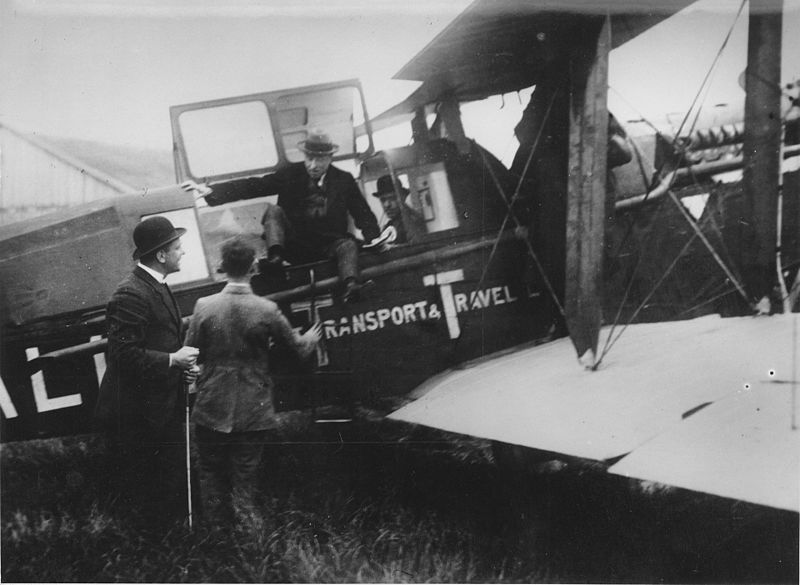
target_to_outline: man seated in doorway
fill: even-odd
[[[368,243],[378,239],[380,232],[377,221],[351,174],[331,165],[333,155],[339,148],[323,130],[314,129],[309,132],[307,139],[298,143],[298,147],[305,155],[305,160],[288,166],[264,177],[242,179],[216,185],[212,189],[187,181],[181,185],[186,191],[195,190],[212,206],[238,200],[278,194],[277,205],[268,205],[262,219],[267,250],[267,263],[279,269],[285,263],[308,263],[328,258],[336,259],[340,278],[343,284],[343,302],[350,302],[357,299],[360,286],[358,278],[358,245],[354,236],[348,232],[348,212]]]
[[[408,205],[407,200],[410,191],[401,185],[399,195],[395,190],[391,175],[384,175],[377,180],[377,191],[372,195],[379,198],[385,215],[389,221],[382,228],[392,227],[396,230],[397,236],[394,242],[405,243],[415,241],[421,236],[427,233],[425,220],[421,213]]]

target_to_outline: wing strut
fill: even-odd
[[[565,303],[567,326],[572,341],[582,362],[589,367],[595,366],[602,315],[602,303],[601,299],[603,251],[606,211],[606,151],[608,120],[607,101],[608,73],[608,55],[611,44],[610,17],[587,20],[588,33],[584,38],[592,39],[583,46],[577,45],[570,58],[569,75],[569,176],[567,192],[566,280]]]
[[[740,252],[746,289],[754,300],[768,296],[776,282],[775,259],[779,184],[780,180],[782,118],[780,114],[781,86],[782,0],[761,0],[756,3],[761,10],[753,14],[751,5],[748,40],[748,56],[745,83],[745,116],[743,154],[744,160],[743,183],[747,216],[745,220],[752,227],[747,231]]]

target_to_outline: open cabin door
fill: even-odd
[[[190,179],[197,182],[212,183],[250,176],[266,174],[291,163],[303,161],[303,154],[297,146],[312,128],[323,128],[340,147],[333,160],[344,160],[365,157],[373,152],[373,141],[360,81],[352,79],[343,81],[174,106],[170,108],[176,178],[178,182]],[[362,124],[366,131],[357,137],[355,127]]]

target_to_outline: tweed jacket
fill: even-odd
[[[179,309],[167,287],[137,266],[130,275],[120,283],[107,306],[106,316],[108,327],[107,369],[100,386],[95,416],[106,429],[116,430],[125,436],[143,421],[157,428],[162,428],[174,413],[178,401],[182,394],[182,376],[179,369],[169,367],[169,354],[181,348],[181,318]]]
[[[193,421],[197,424],[221,433],[254,431],[275,428],[276,424],[273,400],[273,382],[270,376],[268,353],[271,340],[287,343],[303,357],[310,354],[314,346],[306,342],[294,331],[286,318],[274,302],[254,294],[250,286],[245,284],[228,284],[220,293],[198,299],[188,331],[186,343],[199,349],[198,363],[202,369],[197,381],[197,395],[193,412]]]
[[[355,226],[362,231],[365,240],[372,240],[380,234],[377,220],[369,207],[351,174],[331,165],[324,178],[322,192],[325,200],[324,213],[312,214],[309,209],[314,199],[314,187],[303,162],[293,164],[261,178],[242,179],[212,186],[214,191],[205,198],[210,206],[238,200],[278,194],[278,203],[290,221],[298,239],[321,244],[329,244],[338,239],[351,237],[348,231],[348,213],[352,216]]]

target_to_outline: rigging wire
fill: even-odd
[[[682,214],[691,227],[707,248],[715,260],[743,297],[748,300],[747,295],[742,285],[732,273],[726,264],[721,258],[700,228],[679,200],[671,189],[668,193],[670,198]]]
[[[696,95],[679,128],[676,134],[676,141],[681,132],[682,128],[689,117],[697,102],[703,89],[709,81],[721,56],[728,44],[734,30],[735,26],[738,21],[748,0],[742,0],[733,22],[708,71],[700,87],[700,91]],[[702,108],[698,108],[697,116],[695,118],[695,124],[700,112]]]
[[[516,228],[523,228],[513,212],[513,204],[518,200],[522,185],[537,148],[559,90],[555,90],[546,110],[522,172],[512,197],[509,199],[486,156],[481,148],[476,148],[481,156],[484,168],[488,169],[491,178],[497,190],[507,207],[507,211],[494,242],[488,259],[485,264],[480,278],[472,294],[478,293],[485,280],[490,265],[499,245],[501,236],[508,223],[509,219],[513,219]],[[526,236],[525,241],[528,252],[533,259],[547,288],[561,315],[565,317],[565,311],[545,271],[528,238]]]
[[[791,425],[792,431],[797,429],[796,413],[798,376],[797,369],[798,343],[798,322],[799,318],[796,315],[793,321],[793,347],[796,349],[793,351],[792,364],[792,404]]]
[[[502,234],[509,218],[512,218],[517,228],[523,229],[523,227],[513,213],[513,204],[515,197],[510,202],[505,199],[504,192],[493,170],[486,159],[485,154],[480,149],[479,151],[488,169],[491,177],[500,195],[506,203],[508,210],[494,243],[488,259],[486,263],[481,277],[473,292],[474,295],[481,287],[487,273],[489,266],[498,246]],[[533,248],[529,238],[525,236],[524,240],[528,252],[534,261],[551,297],[562,316],[566,318],[566,313],[540,261]]]
[[[672,271],[681,257],[694,241],[697,236],[693,233],[683,247],[673,260],[667,269],[642,302],[634,312],[632,316],[613,340],[611,338],[611,331],[608,338],[601,355],[593,369],[597,369],[606,355],[628,327],[638,315],[661,284]]]
[[[737,292],[734,286],[733,288],[728,288],[720,293],[713,296],[707,299],[702,302],[680,312],[677,316],[681,316],[686,314],[690,314],[700,308],[717,300],[733,293]],[[719,286],[723,286],[728,283],[723,282],[716,288],[719,288]]]
[[[609,333],[600,356],[595,365],[596,369],[627,327],[633,321],[668,275],[674,268],[678,260],[698,235],[697,225],[689,218],[690,222],[695,234],[689,239],[684,247],[652,289],[638,307],[623,328],[612,341],[612,337],[631,287],[633,277],[641,265],[643,255],[640,255],[631,277],[631,282],[627,288],[623,299]],[[703,81],[679,127],[672,142],[673,149],[681,142],[680,135],[702,95],[701,105],[697,110],[691,125],[690,134],[697,123],[704,102],[710,89],[710,81],[721,56],[728,44],[736,24],[740,17],[747,0],[742,0],[736,15]],[[749,301],[741,286],[704,236],[700,237],[725,272],[735,283],[741,294]],[[685,217],[688,215],[670,189],[676,177],[675,173],[671,173],[667,187],[670,196],[678,205]],[[685,158],[687,149],[684,144],[679,149],[680,157],[675,165],[679,166]],[[646,193],[645,200],[656,186],[652,184]],[[650,121],[645,121],[654,128]]]

